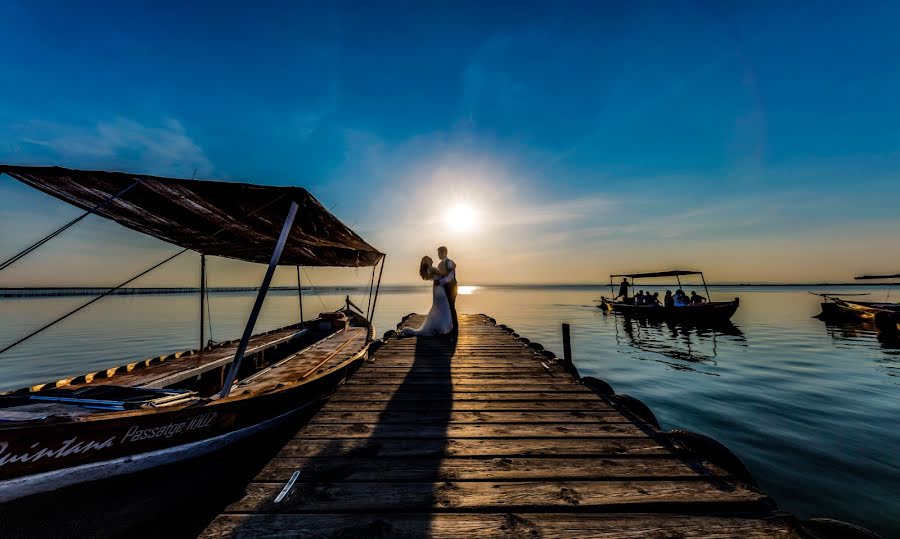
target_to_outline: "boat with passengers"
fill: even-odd
[[[636,304],[634,297],[627,295],[616,296],[614,279],[622,277],[631,280],[630,287],[634,288],[636,279],[654,279],[674,277],[678,284],[678,289],[682,288],[681,277],[699,275],[708,300],[710,295],[702,272],[689,270],[668,270],[668,271],[616,274],[610,275],[610,286],[613,296],[609,297],[601,297],[599,308],[606,310],[611,310],[628,316],[673,321],[680,321],[696,323],[708,323],[727,322],[733,316],[740,304],[739,297],[729,301],[708,301],[681,306],[669,306],[657,304]]]
[[[209,453],[312,411],[364,362],[375,335],[371,322],[376,306],[375,269],[382,268],[385,256],[342,223],[305,189],[61,168],[0,166],[0,172],[86,212],[1,264],[0,272],[87,216],[94,214],[179,247],[177,253],[2,349],[2,353],[189,250],[200,254],[200,342],[198,348],[105,368],[0,394],[0,502],[44,491],[149,468]],[[344,308],[304,321],[301,301],[299,322],[254,335],[254,327],[277,266],[297,266],[298,286],[301,266],[373,268],[366,313],[347,299]],[[205,340],[203,331],[207,255],[268,265],[240,339],[216,343]]]

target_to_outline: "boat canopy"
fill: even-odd
[[[29,167],[0,165],[0,171],[27,185],[73,205],[112,220],[128,228],[203,254],[268,264],[292,202],[298,203],[298,209],[279,263],[283,265],[360,267],[375,265],[383,255],[333,215],[305,189],[298,187],[266,186],[216,181],[180,179],[116,172],[74,170],[60,167]]]
[[[861,280],[882,279],[887,279],[900,278],[900,274],[894,274],[892,275],[866,275],[855,277],[856,280]]]
[[[644,273],[634,273],[616,274],[610,275],[610,278],[620,277],[645,278],[666,277],[703,274],[702,272],[685,270],[670,270],[672,271],[667,271]]]

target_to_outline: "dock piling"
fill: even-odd
[[[572,357],[570,333],[570,324],[564,322],[562,326],[563,354],[564,358],[564,367],[567,372],[571,372],[574,366]]]

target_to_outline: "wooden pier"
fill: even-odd
[[[559,360],[483,315],[461,315],[459,342],[389,336],[364,365],[283,448],[234,502],[207,527],[202,537],[555,537],[680,537],[797,537],[796,520],[776,510],[773,501],[755,487],[741,466],[729,466],[729,454],[706,458],[655,427],[638,402],[611,395],[602,382],[578,381]],[[422,316],[411,316],[404,323],[418,326]]]

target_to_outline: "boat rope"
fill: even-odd
[[[161,266],[191,249],[185,248],[129,279],[120,284],[115,287],[108,290],[87,302],[63,315],[33,332],[9,345],[0,350],[0,354],[5,352],[33,337],[92,304],[106,296],[123,287]]]
[[[318,299],[322,306],[325,311],[328,311],[328,309],[318,292],[317,288],[316,288],[308,274],[305,267],[301,269],[306,277],[310,287],[315,295]]]
[[[118,198],[143,181],[139,179],[117,193],[107,198],[82,214],[36,242],[32,244],[15,255],[0,263],[0,271],[6,269],[74,225],[114,200]]]

